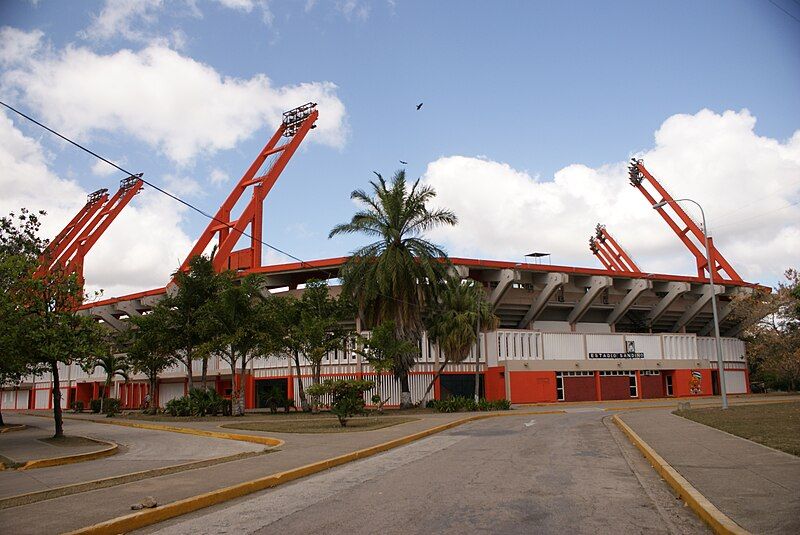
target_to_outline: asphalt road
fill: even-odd
[[[654,533],[709,533],[703,524],[681,501],[675,498],[657,475],[610,422],[607,411],[574,408],[567,414],[498,418],[468,424],[378,456],[350,464],[273,489],[147,528],[142,532],[163,534],[262,533],[404,533]]]

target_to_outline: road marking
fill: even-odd
[[[535,424],[535,420],[531,420],[531,421],[524,424],[526,428],[527,427],[530,427],[534,425]]]

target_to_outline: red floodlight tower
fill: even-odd
[[[220,271],[231,269],[237,271],[250,270],[261,266],[262,242],[263,202],[285,167],[306,135],[315,125],[318,115],[315,103],[308,103],[297,108],[284,112],[282,122],[275,133],[253,162],[221,206],[188,255],[181,266],[181,270],[187,270],[190,259],[203,253],[214,238],[219,238],[213,264],[215,270]],[[251,198],[237,219],[231,219],[233,209],[245,193],[252,186]],[[244,234],[249,229],[249,246],[242,249],[233,250]],[[256,176],[259,171],[271,157],[271,163],[264,174]],[[278,144],[284,137],[289,139],[279,146]]]
[[[707,259],[704,250],[705,229],[701,229],[655,178],[645,168],[641,159],[632,159],[629,168],[629,177],[631,184],[641,192],[652,206],[657,204],[656,196],[647,189],[646,183],[650,184],[665,205],[656,209],[658,212],[694,256],[696,260],[698,277],[707,277],[709,266],[713,273],[715,280],[726,280],[738,282],[742,282],[741,278],[713,244],[713,238],[708,237],[709,247],[711,259]],[[675,216],[666,210],[668,206]]]
[[[50,243],[39,259],[39,267],[33,276],[40,276],[60,265],[69,274],[75,273],[83,286],[83,268],[85,256],[122,210],[141,189],[144,184],[139,173],[121,180],[119,190],[109,199],[108,189],[101,189],[89,194],[86,204],[78,213]]]
[[[632,259],[619,244],[610,234],[604,225],[597,224],[595,235],[590,237],[589,242],[589,247],[593,254],[597,257],[607,270],[628,273],[641,273],[641,271]]]

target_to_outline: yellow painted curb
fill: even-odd
[[[720,535],[749,535],[751,534],[723,513],[695,488],[676,470],[670,465],[628,426],[617,414],[611,418],[629,439],[645,456],[656,471],[698,515],[703,520],[711,527],[714,532]]]
[[[112,519],[70,532],[66,535],[112,535],[128,532],[214,505],[273,487],[350,462],[372,456],[469,422],[504,416],[521,416],[541,414],[560,414],[566,411],[532,411],[513,414],[516,411],[475,415],[456,420],[415,433],[366,448],[278,473],[173,502],[154,508]]]
[[[22,424],[18,424],[20,425],[8,425],[1,429],[0,430],[0,434],[16,431],[20,431],[26,429],[28,425]]]
[[[81,437],[100,443],[106,444],[109,446],[101,450],[86,453],[69,455],[65,456],[31,460],[26,462],[16,470],[25,470],[64,465],[71,464],[93,460],[110,456],[118,452],[119,446],[115,443],[109,441],[87,438],[89,437]]]

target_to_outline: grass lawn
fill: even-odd
[[[347,427],[341,427],[337,418],[333,416],[322,417],[318,414],[313,417],[289,419],[272,418],[268,420],[235,423],[223,425],[224,428],[257,431],[291,433],[330,433],[364,431],[387,427],[416,420],[416,418],[407,417],[375,416],[357,417],[347,420]]]
[[[174,417],[164,413],[154,415],[150,414],[145,414],[139,411],[124,412],[119,418],[130,420],[164,422],[205,422],[209,421],[232,422],[240,422],[244,419],[248,421],[253,420],[268,420],[283,421],[303,419],[336,418],[330,411],[323,411],[316,413],[296,411],[285,412],[281,410],[274,414],[268,411],[260,412],[247,412],[243,417],[223,416],[200,416]],[[408,409],[385,409],[384,414],[376,417],[390,417],[394,418],[420,414],[435,414],[435,410],[427,408],[414,408]]]
[[[800,456],[800,402],[776,403],[731,406],[725,412],[718,408],[701,408],[682,411],[675,411],[675,414],[689,419],[794,455]]]

